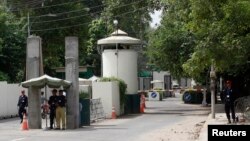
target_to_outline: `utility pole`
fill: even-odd
[[[212,118],[215,119],[215,84],[216,74],[214,69],[214,65],[212,63],[211,67],[210,76],[211,82],[210,80],[211,84],[210,82],[211,97],[211,106]]]
[[[28,34],[28,38],[30,35],[30,20],[29,11],[27,14],[27,24]]]

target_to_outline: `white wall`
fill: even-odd
[[[92,93],[93,94],[92,97],[93,99],[100,98],[101,98],[102,105],[104,109],[104,112],[106,116],[106,118],[111,118],[112,112],[112,108],[114,105],[116,113],[119,117],[120,113],[120,100],[119,87],[118,82],[114,82],[116,81],[112,82],[93,82]]]
[[[163,82],[164,82],[164,75],[170,75],[170,73],[166,71],[159,71],[161,72],[154,71],[153,74],[153,80],[159,80]],[[154,83],[153,86],[153,88],[160,88],[164,89],[164,83]]]
[[[184,88],[191,88],[191,79],[187,78],[181,78],[180,86]]]
[[[117,77],[123,80],[124,80],[127,85],[127,94],[137,94],[138,90],[138,86],[137,67],[137,58],[138,56],[136,51],[132,50],[127,50],[123,49],[125,50],[119,50],[117,53],[116,50],[104,50],[103,54],[102,52],[103,68],[103,77]]]
[[[5,118],[13,116],[18,116],[18,106],[17,108],[18,99],[21,93],[21,90],[25,90],[25,93],[27,97],[28,95],[28,89],[22,87],[21,85],[17,84],[8,84],[8,83],[4,81],[0,81],[0,91],[1,89],[0,96],[1,96],[0,101],[0,118]],[[91,93],[91,87],[88,85],[79,85],[79,91],[83,90],[83,91],[87,92],[87,91]],[[47,100],[52,95],[51,90],[52,92],[52,88],[47,88],[47,92],[45,92],[45,88],[42,88],[41,91],[44,91],[47,96]],[[118,89],[118,95],[119,93],[119,87]],[[112,110],[112,107],[111,108]]]
[[[88,80],[84,80],[86,81],[79,80],[79,85],[87,85],[92,86],[92,81]]]
[[[17,106],[19,95],[20,97],[21,90],[25,90],[26,91],[26,95],[28,95],[27,90],[23,88],[17,84],[7,84],[7,82],[3,81],[1,82],[0,83],[1,96],[0,101],[0,118],[5,118],[13,116],[17,116],[18,114],[18,110]]]

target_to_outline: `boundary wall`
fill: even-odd
[[[5,81],[0,81],[0,119],[14,117],[18,116],[18,109],[17,105],[19,96],[21,92],[21,90],[25,90],[25,92],[28,97],[27,91],[26,89],[21,87],[21,85],[17,84],[9,84]]]

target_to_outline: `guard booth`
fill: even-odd
[[[127,101],[125,105],[125,113],[139,113],[140,111],[140,96],[138,92],[137,61],[138,55],[135,49],[133,48],[140,46],[141,44],[141,40],[131,37],[129,37],[127,33],[119,29],[118,29],[112,33],[109,37],[102,39],[98,40],[97,45],[98,43],[98,48],[101,53],[102,57],[102,76],[105,77],[115,77],[124,80],[127,85]]]

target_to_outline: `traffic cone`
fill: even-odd
[[[142,98],[144,109],[146,108],[146,104],[145,103],[146,99],[144,94],[142,94]]]
[[[140,101],[140,113],[144,113],[145,103],[145,98],[144,94],[141,94]]]
[[[22,130],[28,130],[28,123],[27,118],[25,113],[24,112],[22,125]]]
[[[140,113],[144,113],[144,104],[143,101],[140,102]],[[142,99],[141,99],[142,100]]]
[[[114,106],[112,108],[112,119],[116,119],[116,114]]]

